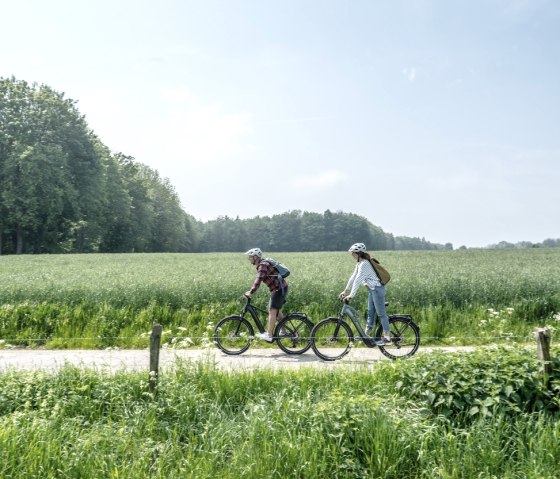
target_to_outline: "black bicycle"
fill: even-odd
[[[391,359],[398,359],[412,356],[418,349],[420,342],[420,335],[419,328],[413,321],[410,315],[398,314],[389,315],[390,333],[390,343],[382,345],[376,345],[376,339],[384,336],[381,324],[376,325],[374,337],[367,336],[359,321],[357,311],[346,303],[343,303],[338,317],[329,317],[317,323],[311,333],[311,343],[313,350],[317,356],[326,361],[332,361],[340,359],[348,353],[355,340],[360,340],[368,347],[379,347],[382,354]],[[345,317],[350,319],[359,335],[354,336],[352,329]],[[379,323],[378,317],[375,322]]]
[[[246,316],[249,314],[260,333],[265,333],[266,325],[259,319],[259,312],[269,316],[267,311],[251,304],[251,298],[244,297],[246,302],[240,314],[226,317],[217,322],[213,335],[214,341],[220,350],[229,355],[237,355],[247,351],[255,337],[254,327]],[[311,331],[314,325],[305,313],[295,312],[286,315],[276,325],[273,338],[281,349],[288,354],[301,354],[307,351],[311,346]]]

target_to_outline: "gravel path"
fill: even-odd
[[[317,367],[325,369],[372,366],[380,360],[387,360],[376,347],[372,349],[360,348],[354,349],[342,360],[331,362],[322,361],[311,350],[302,355],[288,355],[277,349],[263,349],[251,348],[242,355],[229,356],[216,349],[160,350],[160,369],[172,368],[178,359],[193,361],[203,360],[215,363],[218,368],[225,370],[249,370],[262,368],[285,369],[308,367]],[[13,349],[11,350],[0,350],[0,370],[12,369],[23,370],[55,370],[67,364],[86,368],[110,371],[129,370],[149,370],[149,353],[148,349],[140,350],[49,350]],[[435,350],[452,351],[471,351],[473,347],[426,348],[419,349],[418,354],[424,354]]]

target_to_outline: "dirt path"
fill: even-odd
[[[177,360],[197,361],[203,360],[215,363],[218,368],[225,370],[249,370],[262,368],[287,369],[306,367],[317,367],[325,369],[372,366],[380,360],[388,360],[376,349],[356,348],[340,361],[326,362],[318,358],[311,350],[302,355],[288,355],[277,349],[263,349],[251,348],[244,354],[237,356],[229,356],[215,349],[160,350],[160,368],[165,369],[173,367]],[[149,370],[149,350],[42,350],[14,349],[12,350],[0,350],[0,371],[8,369],[27,370],[55,370],[67,364],[86,368],[109,371],[128,370]],[[435,350],[446,351],[471,351],[474,347],[457,347],[435,348],[424,347],[416,354],[425,354]]]

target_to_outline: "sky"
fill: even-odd
[[[482,247],[502,241],[515,242],[560,238],[560,2],[556,0],[133,0],[0,0],[0,76],[44,84],[72,99],[90,127],[111,152],[120,152],[156,170],[174,186],[184,210],[203,222],[222,216],[245,218],[274,215],[293,210],[323,213],[326,209],[358,214],[395,236],[421,237],[436,243]]]

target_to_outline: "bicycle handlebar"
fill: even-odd
[[[241,299],[245,300],[249,305],[251,302],[252,297],[251,299],[251,297],[244,294],[243,294],[241,298]]]

